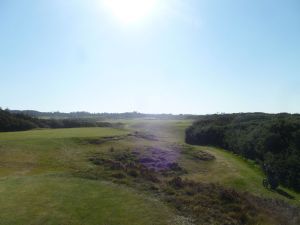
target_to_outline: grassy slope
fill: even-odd
[[[88,168],[90,165],[86,159],[90,152],[96,151],[91,147],[78,144],[77,138],[88,137],[101,137],[126,134],[126,131],[103,128],[82,128],[76,129],[38,130],[24,132],[0,133],[0,196],[0,224],[111,224],[168,224],[176,216],[164,204],[140,195],[124,186],[119,187],[110,183],[77,178],[70,176],[74,170]]]
[[[0,176],[13,175],[33,174],[59,170],[60,172],[70,168],[84,160],[81,156],[88,148],[83,149],[75,142],[75,138],[90,137],[105,137],[115,135],[121,135],[129,132],[108,128],[74,128],[70,129],[37,130],[21,132],[10,132],[0,133]]]
[[[196,181],[218,183],[231,187],[241,191],[248,191],[259,196],[264,197],[278,198],[279,199],[285,200],[293,204],[300,204],[300,194],[288,189],[281,187],[280,188],[295,198],[296,199],[291,200],[275,192],[272,192],[266,189],[262,186],[262,182],[264,175],[259,167],[252,162],[244,159],[227,151],[213,147],[201,146],[192,146],[195,151],[200,150],[205,151],[215,156],[216,160],[212,162],[194,162],[183,157],[182,157],[181,162],[184,166],[184,167],[189,169],[189,174],[185,176]],[[131,122],[130,125],[131,129],[145,130],[148,132],[161,137],[162,141],[177,142],[180,144],[184,144],[184,133],[186,128],[193,122],[189,120],[185,120],[183,121],[139,121]]]
[[[184,145],[184,130],[192,121],[175,121],[131,120],[120,122],[127,123],[126,130],[119,130],[107,128],[87,128],[71,129],[39,130],[9,133],[0,133],[0,194],[5,197],[0,199],[0,221],[6,221],[1,224],[25,224],[21,221],[28,221],[28,224],[45,224],[47,220],[51,224],[66,224],[66,220],[70,224],[168,224],[175,224],[169,220],[176,217],[174,212],[162,203],[150,201],[147,197],[137,194],[124,186],[118,186],[100,181],[94,181],[72,177],[71,173],[78,170],[83,171],[91,169],[92,165],[87,160],[88,156],[106,151],[111,146],[122,148],[142,146],[167,146],[175,143]],[[188,178],[203,182],[217,182],[244,191],[249,191],[260,196],[287,199],[277,193],[271,192],[263,188],[261,184],[263,174],[256,166],[226,151],[210,147],[200,147],[193,147],[194,151],[203,150],[215,155],[216,160],[211,162],[195,162],[182,155],[179,162],[189,171]],[[83,138],[94,138],[123,135],[137,130],[153,134],[158,137],[159,141],[154,141],[139,139],[122,140],[117,142],[110,142],[100,146],[83,144],[77,141]],[[300,195],[287,190],[297,200],[287,200],[295,204],[299,203]]]
[[[276,198],[281,199],[287,201],[291,203],[300,205],[300,194],[285,188],[281,187],[279,188],[295,198],[296,199],[291,200],[282,195],[272,191],[266,189],[262,186],[262,182],[264,175],[259,167],[252,162],[245,160],[238,156],[226,151],[212,147],[205,147],[200,146],[195,148],[201,150],[212,153],[217,159],[213,162],[205,162],[201,165],[197,165],[192,169],[193,173],[189,174],[187,177],[193,179],[197,181],[219,183],[226,186],[234,188],[241,191],[247,191],[259,196],[264,197]]]
[[[105,137],[109,136],[120,135],[128,133],[128,132],[116,129],[110,128],[67,128],[63,129],[40,129],[28,131],[14,132],[4,132],[0,134],[1,140],[4,141],[14,140],[39,139],[50,139],[61,138],[84,137]]]
[[[153,200],[148,199],[136,193],[132,190],[109,183],[76,178],[71,178],[52,176],[31,176],[5,179],[0,180],[0,192],[2,196],[0,199],[0,218],[1,224],[74,224],[88,224],[92,225],[107,224],[128,224],[132,225],[149,224],[167,224],[169,219],[170,212],[158,202]]]

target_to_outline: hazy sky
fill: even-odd
[[[194,113],[201,114],[221,112],[251,112],[255,111],[274,112],[300,112],[300,0],[113,0],[0,0],[0,107],[15,109],[34,109],[42,111],[69,111],[114,112],[135,111],[154,113]]]

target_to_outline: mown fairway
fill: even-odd
[[[125,186],[121,186],[108,182],[77,178],[71,175],[75,169],[84,169],[89,166],[86,155],[94,149],[89,146],[78,145],[78,138],[91,137],[103,137],[123,135],[129,132],[107,128],[81,128],[75,129],[40,130],[22,132],[0,133],[0,173],[1,177],[0,184],[0,224],[125,224],[168,224],[175,216],[164,205]]]
[[[141,195],[130,189],[118,186],[111,183],[54,175],[44,175],[42,176],[18,177],[3,179],[0,182],[0,192],[2,196],[0,200],[1,220],[0,224],[79,224],[134,224],[138,225],[143,224],[166,224],[170,223],[172,214],[166,207],[159,202]]]
[[[182,224],[194,224],[189,212],[182,214],[179,205],[174,205],[173,196],[177,196],[176,189],[172,189],[168,182],[175,177],[180,177],[206,184],[215,183],[241,191],[248,191],[256,196],[281,199],[295,205],[299,205],[300,195],[291,191],[282,189],[287,193],[295,198],[291,200],[275,192],[268,191],[261,186],[263,175],[258,167],[240,158],[222,150],[209,147],[193,147],[184,144],[184,130],[192,121],[129,120],[131,121],[120,121],[126,124],[124,129],[99,128],[87,128],[40,130],[21,132],[0,133],[0,224],[88,224],[113,225]],[[262,213],[258,218],[259,224],[276,224],[267,214]],[[166,172],[161,172],[159,168],[164,168],[167,162],[175,165]],[[220,218],[231,219],[230,214],[226,215],[220,214]],[[214,221],[213,217],[208,217],[204,222]],[[143,171],[149,166],[156,171],[149,170]],[[214,156],[214,160],[205,158]],[[181,198],[188,198],[182,194]],[[222,213],[221,209],[215,213]]]

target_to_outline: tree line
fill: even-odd
[[[41,112],[33,110],[9,110],[11,113],[16,114],[21,114],[33,117],[46,119],[95,119],[100,120],[123,119],[139,119],[137,118],[146,119],[195,119],[197,116],[189,114],[182,114],[178,115],[168,114],[148,114],[136,112],[113,113],[101,113],[79,112],[72,112],[68,113],[60,112]]]
[[[0,132],[17,131],[23,131],[38,128],[64,128],[87,127],[110,127],[121,126],[121,124],[114,124],[106,122],[99,122],[94,120],[82,119],[41,119],[22,114],[23,113],[12,113],[8,110],[2,110],[0,107]]]
[[[278,180],[280,184],[292,188],[297,191],[300,191],[300,115],[283,113],[279,114],[249,113],[240,113],[238,114],[229,114],[201,116],[193,125],[186,130],[186,142],[190,144],[203,145],[210,145],[220,147],[231,151],[248,159],[254,160],[261,165],[267,176],[270,174]]]

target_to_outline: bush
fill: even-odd
[[[274,187],[278,186],[278,180],[281,184],[299,191],[300,191],[300,114],[274,114],[252,113],[246,113],[244,114],[238,114],[216,115],[203,116],[190,127],[186,131],[186,142],[190,144],[207,145],[211,145],[224,148],[229,150],[246,158],[267,164],[271,167],[276,177],[272,179]]]

